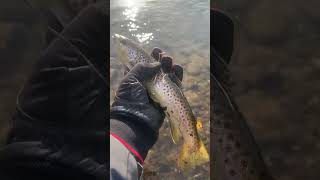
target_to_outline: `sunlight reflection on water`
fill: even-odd
[[[149,53],[153,47],[159,47],[168,55],[174,58],[175,63],[182,65],[184,69],[184,91],[196,116],[203,120],[204,129],[200,136],[207,146],[209,142],[208,136],[209,130],[209,102],[208,98],[202,98],[201,94],[205,97],[209,97],[209,46],[210,48],[209,0],[142,0],[111,0],[110,7],[111,36],[115,34],[120,34],[129,38],[138,43]],[[173,145],[170,135],[168,124],[164,123],[160,133],[158,141],[150,151],[146,160],[145,170],[154,172],[162,179],[193,179],[197,177],[199,179],[207,179],[209,172],[209,163],[199,167],[185,174],[179,173],[176,166],[175,159],[181,147]],[[120,64],[116,62],[117,56],[116,50],[111,41],[111,55],[115,61],[111,61],[111,77],[110,81],[112,90],[110,93],[111,100],[113,99],[114,93],[123,75]],[[192,88],[195,84],[199,87],[197,91]]]
[[[181,46],[189,46],[185,48],[192,48],[198,45],[209,49],[209,19],[209,0],[191,0],[187,1],[183,0],[164,0],[160,1],[150,0],[111,0],[110,6],[111,12],[110,16],[111,24],[111,35],[115,33],[120,34],[139,42],[144,45],[152,46],[156,45],[157,46],[164,45],[165,48],[170,47],[169,53],[175,51],[182,49]],[[198,53],[202,53],[200,50]]]
[[[119,26],[122,28],[127,28],[127,29],[131,34],[131,36],[136,37],[137,40],[141,43],[148,44],[153,38],[153,33],[151,32],[147,32],[143,31],[147,25],[147,23],[146,22],[140,23],[139,21],[138,23],[136,18],[139,12],[140,8],[143,8],[144,4],[144,1],[140,0],[130,1],[132,0],[125,0],[119,3],[120,5],[126,6],[122,13],[123,16],[125,21]]]

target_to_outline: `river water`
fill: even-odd
[[[209,112],[210,106],[209,72],[210,68],[209,61],[210,33],[209,0],[192,0],[188,1],[182,0],[165,0],[161,1],[151,0],[111,0],[110,5],[111,12],[110,17],[111,31],[110,36],[116,33],[123,35],[139,43],[149,52],[155,47],[160,47],[168,55],[173,57],[175,63],[181,64],[184,69],[184,73],[183,86],[185,94],[197,119],[201,121],[203,125],[203,129],[199,133],[207,148],[209,149]],[[209,163],[187,172],[180,172],[176,166],[176,161],[181,145],[174,145],[171,139],[168,125],[166,121],[160,131],[159,139],[155,145],[149,153],[145,163],[145,179],[209,179]],[[111,56],[115,58],[111,60],[111,102],[119,82],[123,76],[120,65],[117,61],[116,54],[111,42]]]

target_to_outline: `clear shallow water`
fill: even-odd
[[[193,46],[191,45],[201,46],[205,49],[209,47],[209,4],[208,0],[194,0],[190,1],[178,0],[166,0],[162,1],[148,0],[111,0],[110,4],[111,8],[110,20],[111,22],[111,35],[115,33],[121,34],[151,47],[156,46],[164,47],[169,52],[181,49],[181,45],[186,46]]]
[[[192,108],[195,115],[203,124],[203,130],[199,133],[201,138],[209,150],[209,106],[210,102],[209,97],[209,65],[210,29],[209,4],[209,0],[192,0],[188,1],[182,0],[166,0],[162,1],[150,0],[111,0],[110,5],[111,12],[110,14],[111,32],[110,36],[117,34],[123,35],[139,43],[149,52],[155,47],[159,47],[172,57],[176,63],[181,64],[184,69],[184,81],[183,79],[184,92]],[[176,167],[176,159],[180,149],[180,145],[173,145],[167,123],[165,122],[160,131],[159,139],[148,155],[145,164],[145,179],[209,179],[209,163],[187,172],[181,173]],[[123,76],[121,69],[111,42],[111,61],[111,101],[119,82]]]

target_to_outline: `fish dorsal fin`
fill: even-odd
[[[182,84],[182,83],[177,76],[173,73],[169,73],[167,74],[168,76],[171,80],[173,82],[181,89],[183,89]]]
[[[179,141],[181,137],[181,134],[179,128],[177,127],[176,126],[172,120],[171,119],[169,114],[167,112],[166,115],[169,123],[170,129],[171,137],[175,145],[176,144],[179,142]]]

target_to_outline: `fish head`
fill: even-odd
[[[116,34],[112,36],[112,39],[115,44],[122,44],[124,46],[128,45],[130,43],[128,43],[130,40],[124,36],[117,34]]]
[[[113,42],[115,46],[122,61],[124,61],[125,64],[133,64],[133,65],[139,62],[139,57],[141,53],[139,49],[136,44],[129,39],[121,35],[117,34],[116,34],[111,38],[113,38]]]
[[[112,37],[113,41],[113,42],[117,49],[118,53],[118,55],[120,55],[122,61],[125,60],[126,62],[125,61],[126,64],[131,63],[129,64],[134,65],[138,63],[150,63],[155,62],[154,58],[150,55],[141,47],[137,44],[131,40],[121,35],[117,34],[116,34]]]

